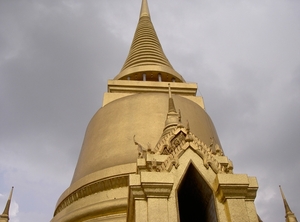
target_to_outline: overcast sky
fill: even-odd
[[[141,0],[92,0],[86,1],[0,0],[0,212],[4,208],[11,186],[15,186],[11,211],[11,222],[50,221],[57,200],[63,191],[69,186],[78,157],[87,124],[95,112],[101,107],[103,94],[107,89],[107,80],[115,77],[119,72],[126,58],[138,20]],[[258,213],[265,222],[285,222],[283,205],[278,186],[281,184],[293,212],[300,218],[300,173],[300,0],[230,0],[226,1],[164,0],[149,0],[151,18],[167,57],[175,69],[189,82],[198,82],[198,94],[204,97],[206,108],[214,123],[226,155],[233,161],[235,173],[243,173],[257,177],[260,186],[255,203]]]

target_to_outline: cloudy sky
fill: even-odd
[[[15,186],[11,211],[11,222],[50,221],[58,197],[69,186],[78,157],[87,124],[102,103],[102,97],[107,88],[107,80],[115,77],[120,70],[127,55],[136,26],[140,8],[140,0],[90,0],[86,1],[66,0],[55,1],[35,0],[1,0],[0,6],[0,211],[3,210],[11,186]],[[216,126],[225,154],[233,161],[236,173],[244,173],[257,177],[260,185],[256,201],[257,211],[263,220],[269,222],[285,221],[284,210],[278,186],[281,183],[291,208],[300,220],[299,191],[300,175],[300,0],[233,0],[223,1],[219,0],[209,1],[149,0],[152,21],[155,27],[166,54],[173,66],[188,82],[198,82],[198,95],[204,96],[206,108]]]

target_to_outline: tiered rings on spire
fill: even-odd
[[[120,73],[114,78],[117,80],[137,80],[173,82],[185,82],[181,75],[175,71],[165,55],[154,28],[150,18],[150,15],[148,7],[147,0],[143,0],[142,3],[139,21],[137,27],[132,43],[128,56],[122,68]]]

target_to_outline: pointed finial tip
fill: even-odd
[[[281,185],[279,185],[279,188],[282,194],[283,194],[283,191]]]
[[[141,10],[140,13],[140,17],[146,16],[150,17],[150,14],[148,6],[147,0],[142,0]]]
[[[279,185],[279,188],[281,193],[284,198],[285,198],[284,195],[281,185]]]
[[[14,186],[12,186],[11,191],[9,197],[10,200],[12,198],[12,194],[13,192]]]

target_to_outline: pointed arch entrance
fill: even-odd
[[[192,164],[190,164],[178,189],[178,202],[179,210],[180,222],[218,222],[216,211],[215,203],[213,193],[210,187],[197,170]]]

